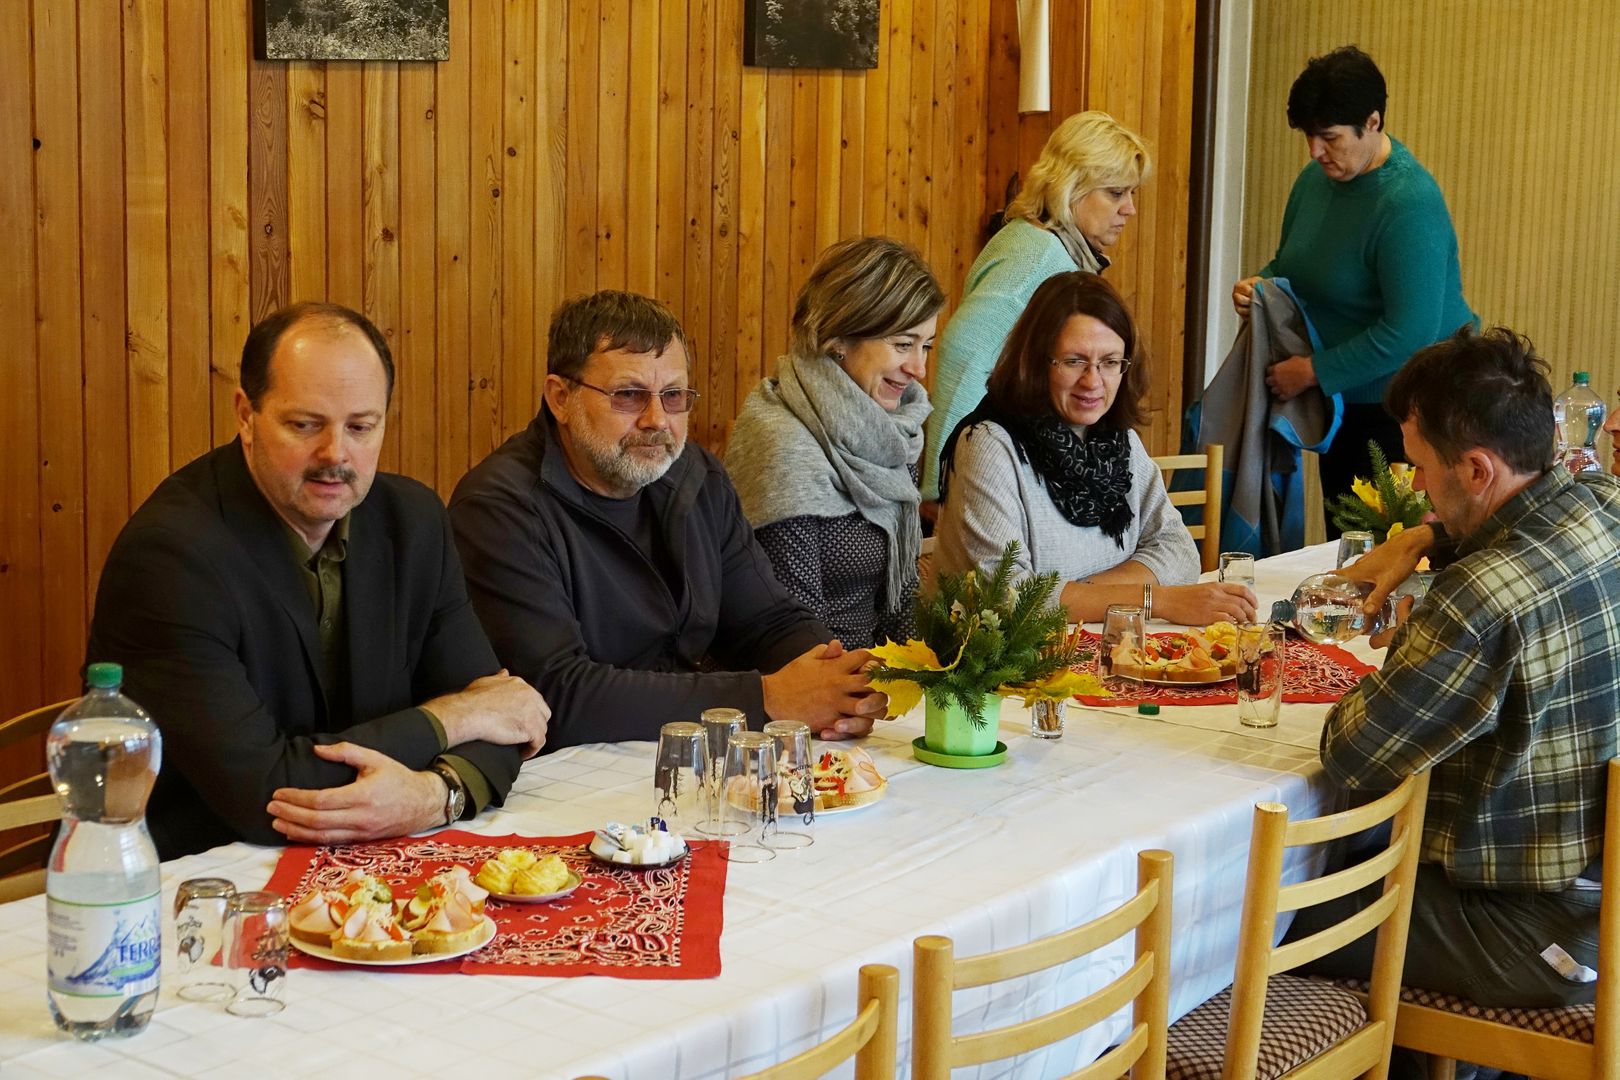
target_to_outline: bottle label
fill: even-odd
[[[158,892],[142,898],[114,904],[86,904],[47,897],[48,949],[48,981],[52,993],[81,997],[133,997],[158,987],[161,949],[161,919]]]

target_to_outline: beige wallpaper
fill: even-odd
[[[1307,157],[1302,136],[1286,127],[1285,104],[1290,84],[1309,58],[1345,43],[1356,43],[1378,62],[1389,85],[1388,129],[1431,171],[1444,191],[1459,235],[1465,295],[1486,323],[1502,323],[1528,334],[1554,368],[1554,393],[1566,387],[1574,370],[1587,369],[1612,408],[1620,373],[1620,0],[1255,0],[1243,238],[1245,274],[1262,265],[1274,251],[1288,189]]]

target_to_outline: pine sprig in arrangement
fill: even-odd
[[[1340,493],[1328,506],[1335,525],[1342,531],[1363,530],[1373,533],[1375,541],[1381,543],[1390,536],[1421,523],[1432,506],[1425,492],[1413,491],[1410,472],[1405,464],[1391,466],[1381,448],[1374,440],[1368,442],[1372,472],[1370,480],[1358,477],[1353,481],[1351,493]]]
[[[902,646],[891,642],[872,650],[884,663],[869,673],[873,682],[891,695],[891,716],[908,710],[924,693],[937,709],[955,704],[979,727],[988,722],[981,714],[985,695],[1015,687],[1032,688],[1064,675],[1079,659],[1078,642],[1067,635],[1068,615],[1061,603],[1052,602],[1060,580],[1054,572],[1014,581],[1020,545],[1011,541],[988,577],[973,571],[940,577],[934,591],[917,596],[915,624],[919,637]]]

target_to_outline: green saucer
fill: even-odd
[[[1006,759],[1008,747],[1003,743],[998,741],[990,753],[976,756],[947,754],[927,748],[923,737],[919,736],[912,741],[915,757],[924,763],[947,768],[976,769],[993,767],[1002,763]]]

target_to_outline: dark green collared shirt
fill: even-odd
[[[325,678],[322,683],[329,717],[334,713],[334,703],[348,701],[350,671],[346,627],[346,609],[343,603],[343,568],[347,555],[351,516],[346,515],[335,523],[321,548],[313,553],[304,538],[283,521],[284,533],[310,599],[320,642]],[[486,778],[470,761],[457,755],[441,754],[441,759],[453,768],[467,790],[467,807],[464,817],[477,815],[492,801],[492,791]],[[447,735],[442,723],[429,709],[421,708],[436,733],[441,751],[449,749]]]

